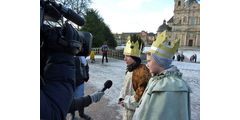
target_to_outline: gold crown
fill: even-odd
[[[128,40],[128,43],[127,41],[126,45],[124,49],[124,53],[122,54],[127,55],[133,56],[140,57],[141,52],[142,48],[142,44],[139,44],[138,40],[137,39],[135,43],[133,40]],[[133,37],[130,38],[133,39]],[[139,37],[138,39],[140,39]]]
[[[159,35],[158,35],[156,40],[153,43],[149,51],[149,52],[154,53],[165,58],[170,58],[174,55],[178,48],[179,47],[180,39],[173,41],[175,42],[171,45],[172,46],[168,45],[168,40],[166,36],[166,30],[164,31]]]

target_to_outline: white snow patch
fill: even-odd
[[[126,47],[124,46],[118,46],[114,48],[117,50],[122,50]]]

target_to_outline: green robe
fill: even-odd
[[[150,79],[147,87],[144,92],[133,117],[133,120],[191,120],[190,95],[191,90],[187,83],[183,80],[182,79],[182,73],[180,73],[178,69],[174,66],[164,71],[163,74],[154,76]]]

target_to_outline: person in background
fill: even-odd
[[[195,64],[197,60],[197,55],[195,53],[194,58]]]
[[[108,42],[104,42],[104,45],[102,45],[102,65],[104,62],[104,56],[106,59],[106,63],[108,63],[108,61],[107,54],[109,49],[107,43]]]
[[[92,50],[90,54],[90,59],[91,63],[94,63],[95,61],[95,54],[93,50]]]
[[[181,59],[179,52],[177,55],[177,61],[180,61],[180,57]]]
[[[185,56],[184,57],[183,53],[181,53],[180,58],[181,62],[184,62]]]
[[[175,55],[172,57],[173,61],[175,60]]]
[[[193,62],[195,56],[193,54],[190,58],[190,62]]]

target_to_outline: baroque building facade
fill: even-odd
[[[174,0],[174,15],[169,19],[167,23],[166,22],[165,20],[164,20],[162,25],[158,27],[157,35],[158,35],[165,30],[167,30],[167,37],[170,43],[178,39],[180,39],[180,46],[183,47],[187,46],[190,47],[200,47],[200,4],[195,0],[186,0],[188,1],[182,0]]]

